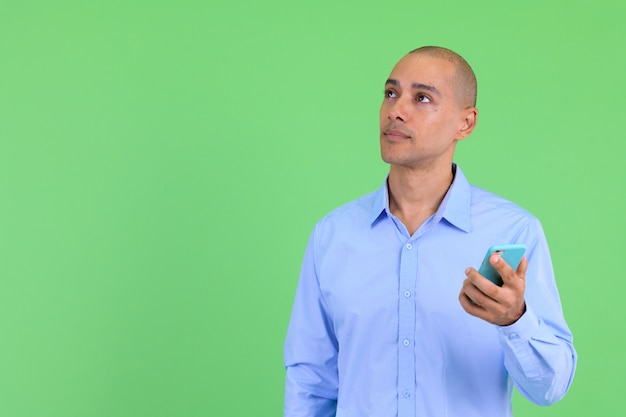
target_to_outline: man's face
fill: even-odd
[[[385,93],[380,112],[380,142],[382,159],[389,164],[411,167],[427,167],[442,163],[451,163],[456,143],[468,135],[459,132],[465,123],[465,111],[457,100],[454,89],[455,67],[453,63],[446,60],[422,54],[416,53],[406,56],[398,62],[392,71],[385,85]]]

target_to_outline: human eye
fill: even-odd
[[[390,89],[385,89],[384,92],[384,97],[387,98],[396,98],[397,96],[396,92]]]
[[[426,96],[428,95],[422,94],[421,93],[416,95],[416,101],[417,101],[421,103],[430,103],[431,101],[430,97]]]

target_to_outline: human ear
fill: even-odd
[[[467,138],[471,134],[475,127],[477,123],[478,113],[478,109],[475,107],[470,107],[463,110],[460,128],[458,131],[457,140],[461,140]]]

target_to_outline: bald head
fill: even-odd
[[[475,75],[472,69],[465,59],[453,51],[442,47],[432,46],[423,46],[412,51],[408,54],[417,54],[429,56],[435,58],[442,59],[453,63],[456,69],[454,83],[453,87],[460,104],[465,107],[475,107],[477,94],[477,83]]]

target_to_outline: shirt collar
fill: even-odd
[[[454,226],[468,233],[470,228],[471,187],[461,169],[455,164],[451,167],[455,173],[454,179],[440,206],[435,214],[435,218],[442,218]],[[387,177],[380,188],[375,194],[370,213],[369,219],[372,226],[382,217],[389,215],[389,198]]]

